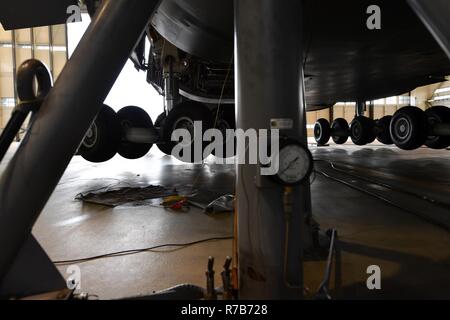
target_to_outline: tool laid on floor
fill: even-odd
[[[233,195],[225,195],[215,200],[206,206],[205,210],[204,208],[205,213],[210,214],[221,213],[230,212],[234,212],[234,206],[235,196]]]
[[[161,204],[164,208],[169,209],[176,211],[184,211],[189,210],[189,201],[187,197],[178,195],[173,195],[164,198],[162,203]]]
[[[188,196],[175,195],[173,196],[169,196],[164,198],[161,204],[164,208],[173,209],[171,210],[179,211],[188,208],[191,206],[201,209],[204,213],[211,214],[230,212],[234,212],[234,204],[235,196],[231,195],[226,195],[218,198],[207,205],[191,200]]]

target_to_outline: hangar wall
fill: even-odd
[[[12,31],[5,31],[0,24],[0,130],[4,128],[10,116],[11,112],[18,101],[15,89],[15,78],[16,70],[21,63],[30,58],[35,58],[42,61],[48,68],[53,76],[54,81],[58,77],[67,60],[67,30],[66,25],[57,25],[49,27],[42,27],[23,29]]]

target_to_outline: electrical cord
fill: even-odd
[[[234,57],[234,52],[231,57],[229,65],[225,79],[222,86],[221,93],[219,98],[218,107],[216,113],[215,121],[214,124],[214,128],[218,127],[217,126],[217,123],[219,119],[220,110],[222,103],[223,97],[225,92],[225,88],[229,78],[231,71],[233,63]]]
[[[64,265],[79,264],[93,261],[108,258],[118,257],[138,254],[141,253],[154,251],[158,249],[169,248],[176,248],[185,249],[185,248],[204,243],[218,241],[232,240],[235,238],[232,236],[228,236],[226,237],[215,237],[186,243],[178,244],[164,244],[142,249],[136,249],[120,251],[112,253],[105,254],[84,258],[69,260],[53,261],[54,264],[62,266]]]

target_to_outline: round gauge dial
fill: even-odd
[[[300,143],[293,141],[289,141],[281,146],[278,158],[279,160],[279,170],[275,178],[285,185],[293,185],[301,183],[308,179],[313,169],[313,160],[310,151]]]

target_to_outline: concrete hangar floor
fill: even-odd
[[[450,154],[448,150],[437,151],[424,148],[411,152],[374,144],[362,148],[348,144],[343,146],[311,147],[315,160],[316,173],[312,188],[314,214],[322,229],[334,228],[338,230],[342,251],[342,288],[331,292],[335,299],[446,299],[450,298],[450,184]],[[80,193],[110,186],[136,186],[159,185],[186,190],[195,188],[199,192],[196,201],[205,203],[221,195],[234,193],[234,165],[215,166],[209,158],[204,166],[182,164],[160,153],[155,147],[144,159],[128,161],[118,157],[104,164],[91,164],[78,157],[74,158],[35,227],[33,233],[53,261],[69,260],[100,255],[124,250],[144,248],[167,243],[186,243],[208,238],[229,236],[233,234],[233,214],[206,215],[194,206],[185,212],[170,211],[158,206],[158,200],[152,205],[126,205],[112,208],[84,203],[74,199]],[[205,285],[204,273],[208,256],[214,256],[219,263],[232,253],[232,240],[223,240],[204,243],[180,249],[171,248],[137,254],[100,259],[77,264],[81,270],[81,290],[105,299],[146,294],[182,283]],[[307,262],[305,270],[307,288],[313,293],[318,287],[325,267],[323,262]],[[368,291],[366,283],[368,277],[367,268],[372,265],[380,266],[382,273],[382,290]],[[2,172],[14,151],[10,151],[0,168]],[[66,275],[68,265],[59,265],[60,271]],[[216,282],[220,283],[218,271]]]

